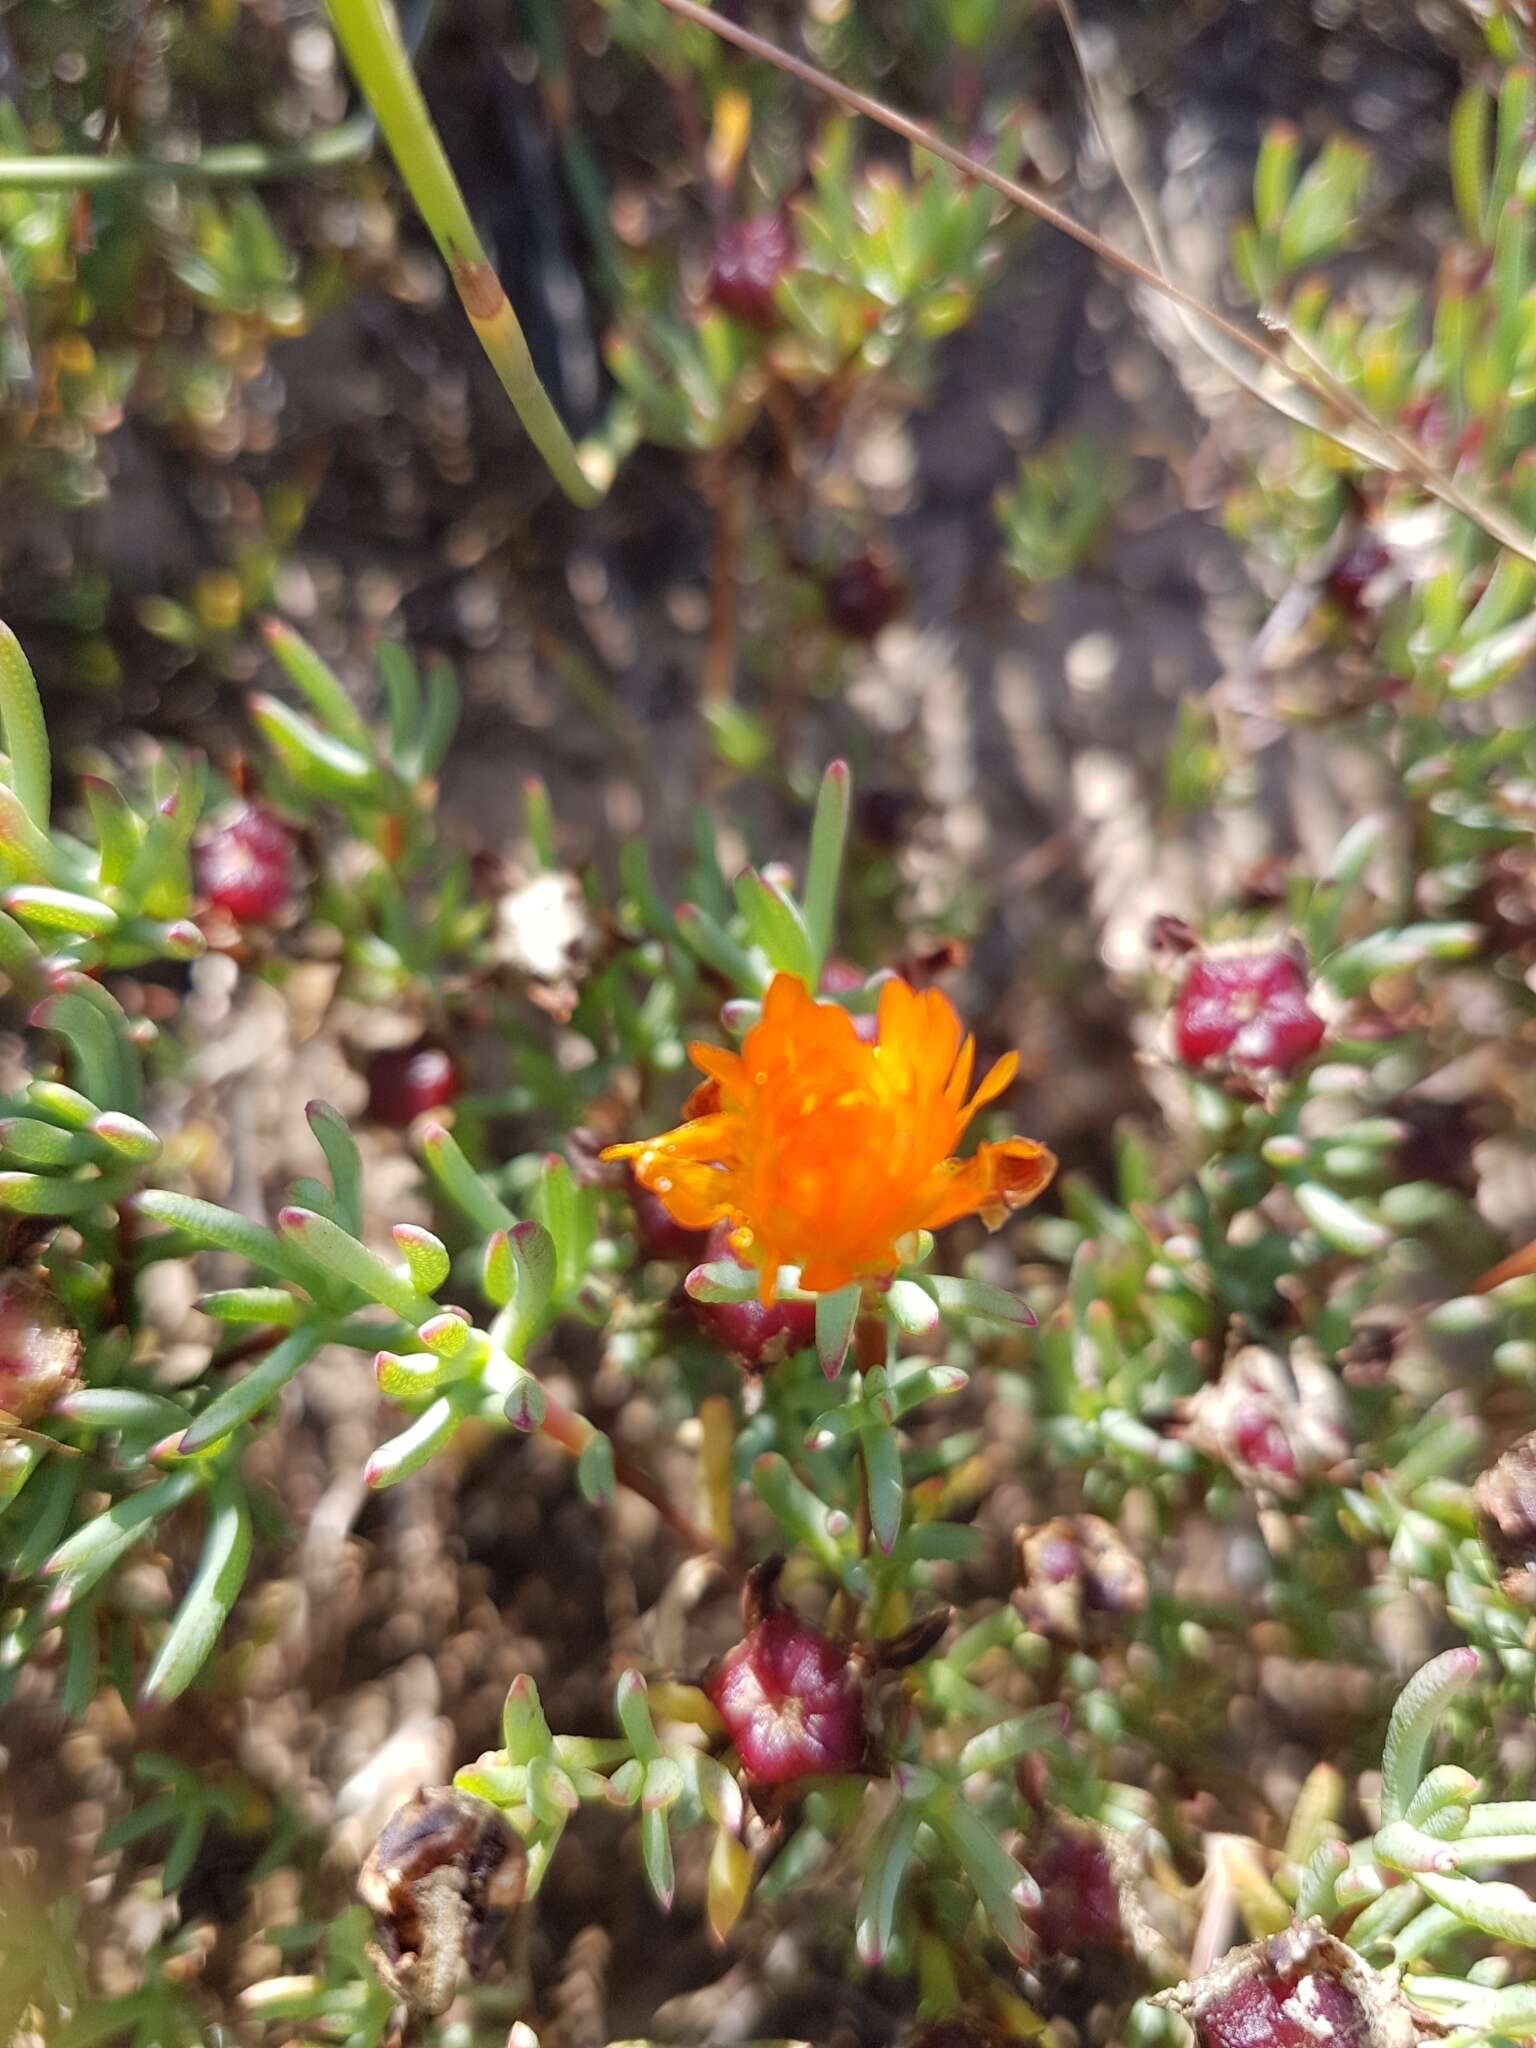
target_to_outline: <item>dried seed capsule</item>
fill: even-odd
[[[1031,1630],[1056,1642],[1074,1646],[1106,1639],[1121,1619],[1142,1611],[1149,1593],[1145,1570],[1112,1525],[1095,1515],[1079,1514],[1016,1530],[1014,1539],[1019,1583],[1013,1602]]]
[[[1536,1431],[1517,1439],[1476,1482],[1474,1494],[1480,1520],[1480,1533],[1501,1569],[1501,1586],[1507,1595],[1526,1604],[1536,1604]]]
[[[81,1336],[47,1285],[31,1274],[13,1270],[0,1276],[0,1412],[18,1424],[30,1425],[77,1383],[82,1346]]]
[[[494,1806],[449,1786],[420,1790],[388,1820],[359,1874],[357,1893],[374,1917],[376,1938],[368,1952],[384,1983],[415,2016],[431,2017],[443,2013],[453,2001],[466,1966],[474,1977],[483,1976],[494,1959],[508,1917],[523,1898],[526,1856],[521,1843]]]
[[[1247,1488],[1288,1498],[1300,1496],[1306,1485],[1346,1459],[1352,1451],[1345,1398],[1336,1375],[1305,1344],[1297,1343],[1286,1356],[1255,1343],[1242,1346],[1227,1361],[1218,1380],[1202,1390],[1186,1405],[1185,1434],[1202,1452],[1225,1465]]]
[[[492,948],[496,960],[514,972],[549,990],[569,991],[572,1006],[581,983],[601,954],[604,934],[577,876],[564,870],[542,873],[516,886],[506,888],[497,896]]]

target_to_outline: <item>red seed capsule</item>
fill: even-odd
[[[780,316],[775,298],[775,285],[794,265],[797,251],[789,226],[779,214],[770,214],[729,223],[718,235],[711,254],[707,292],[715,306],[746,323],[767,331],[778,324]]]
[[[423,1038],[412,1045],[378,1051],[369,1059],[367,1073],[369,1089],[368,1114],[376,1121],[404,1130],[423,1114],[452,1104],[461,1092],[462,1078],[451,1053]]]
[[[695,1266],[708,1256],[709,1234],[704,1231],[687,1228],[672,1217],[659,1197],[642,1186],[631,1174],[628,1189],[638,1247],[643,1260]]]
[[[1257,1474],[1287,1482],[1294,1480],[1298,1474],[1296,1453],[1277,1420],[1260,1410],[1237,1416],[1232,1427],[1233,1447],[1238,1458]]]
[[[193,846],[194,883],[200,896],[243,926],[271,923],[285,909],[293,890],[293,840],[288,830],[268,809],[248,803],[206,829]]]
[[[760,1787],[782,1786],[813,1776],[857,1770],[865,1763],[869,1747],[864,1684],[846,1646],[829,1639],[788,1611],[770,1613],[725,1657],[706,1683],[706,1690],[726,1726],[749,1782]]]
[[[1359,617],[1374,608],[1384,573],[1391,568],[1393,559],[1387,548],[1376,535],[1367,530],[1337,557],[1327,573],[1326,586],[1329,594],[1342,610]]]
[[[1207,1977],[1164,1996],[1164,2002],[1177,2005],[1191,2021],[1200,2048],[1339,2048],[1408,2048],[1418,2037],[1389,1980],[1378,1977],[1340,1944],[1309,1929],[1297,1929],[1227,1956]]]
[[[736,1302],[706,1302],[688,1296],[699,1330],[748,1372],[762,1373],[815,1342],[815,1301],[781,1298],[767,1307],[754,1299]],[[745,1267],[730,1246],[728,1229],[718,1225],[705,1239],[704,1263],[728,1260]]]
[[[1178,1059],[1190,1068],[1222,1064],[1244,1071],[1289,1074],[1315,1052],[1325,1036],[1325,1024],[1309,1004],[1306,972],[1291,951],[1281,947],[1252,952],[1200,954],[1190,964],[1174,1006],[1174,1042]]]
[[[901,613],[906,605],[906,589],[879,556],[869,550],[850,559],[824,579],[823,594],[828,619],[837,631],[852,639],[871,641]]]
[[[693,1303],[695,1317],[702,1332],[751,1372],[765,1371],[813,1343],[815,1339],[815,1306],[813,1302],[781,1300],[768,1307],[754,1301],[735,1303]]]
[[[1119,1886],[1104,1837],[1092,1827],[1059,1821],[1049,1824],[1041,1842],[1022,1858],[1030,1882],[1022,1914],[1041,1950],[1052,1956],[1076,1956],[1089,1947],[1119,1949],[1125,1945]]]

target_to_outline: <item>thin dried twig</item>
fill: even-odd
[[[1185,329],[1205,354],[1253,395],[1307,429],[1325,434],[1369,464],[1391,474],[1405,475],[1511,551],[1536,565],[1536,543],[1519,531],[1502,509],[1468,492],[1459,481],[1438,468],[1409,438],[1374,414],[1334,372],[1307,339],[1273,310],[1261,309],[1261,319],[1286,339],[1302,360],[1316,390],[1301,382],[1295,390],[1278,393],[1264,389],[1224,343],[1228,327],[1205,314],[1190,316],[1191,293],[1177,300]],[[1156,206],[1120,150],[1103,84],[1085,52],[1075,0],[1055,0],[1083,80],[1084,95],[1114,172],[1134,208],[1158,275],[1170,279],[1173,269]],[[1317,414],[1318,397],[1335,409],[1353,430],[1347,431]],[[1267,359],[1295,383],[1295,368],[1272,350]]]
[[[924,125],[693,0],[660,0],[669,12],[701,27],[796,78],[863,117],[876,122],[1080,243],[1111,267],[1149,287],[1177,306],[1198,343],[1244,390],[1293,422],[1328,438],[1376,470],[1407,478],[1513,553],[1536,566],[1536,540],[1523,534],[1504,512],[1441,471],[1411,440],[1375,417],[1292,332],[1277,323],[1304,359],[1311,382],[1271,344],[1208,304],[1168,275],[1165,262],[1145,263],[1110,242],[1036,192],[947,141]],[[1244,357],[1271,373],[1280,388],[1256,374]],[[1162,238],[1148,234],[1155,254]],[[1135,190],[1126,186],[1140,211]]]
[[[947,141],[923,123],[850,86],[694,0],[660,0],[669,11],[700,26],[805,83],[853,111],[885,127],[1083,245],[1108,264],[1136,278],[1210,322],[1237,345],[1283,371],[1286,365],[1264,340],[1204,303],[1199,297],[1119,248],[1036,192]]]

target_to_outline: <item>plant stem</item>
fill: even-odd
[[[611,463],[593,458],[593,473],[589,473],[540,380],[516,315],[487,257],[423,98],[388,0],[327,0],[329,17],[358,86],[370,106],[404,180],[449,270],[470,323],[523,425],[561,489],[577,506],[590,507],[601,501],[612,478]]]
[[[128,154],[67,154],[0,158],[0,190],[91,190],[114,186],[165,183],[257,183],[357,162],[368,154],[375,127],[370,117],[360,115],[290,147],[276,148],[254,143],[218,145],[188,160],[164,160]]]
[[[614,1476],[617,1483],[648,1502],[683,1544],[696,1554],[719,1558],[721,1554],[718,1544],[676,1505],[657,1481],[615,1451]],[[573,1457],[579,1457],[589,1437],[594,1433],[594,1425],[549,1395],[546,1414],[538,1430]]]
[[[703,475],[703,493],[711,509],[714,527],[710,576],[710,621],[701,685],[705,698],[718,704],[729,703],[734,695],[738,622],[739,558],[742,522],[742,485],[734,470],[730,451],[723,451],[719,457],[709,457]]]

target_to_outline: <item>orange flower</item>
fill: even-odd
[[[876,1043],[862,1042],[846,1009],[813,998],[798,978],[779,974],[739,1054],[700,1043],[689,1047],[691,1057],[709,1078],[688,1101],[688,1122],[655,1138],[607,1149],[604,1158],[632,1160],[636,1177],[685,1228],[734,1224],[733,1246],[760,1269],[760,1295],[771,1302],[779,1265],[799,1267],[802,1287],[818,1293],[889,1274],[901,1261],[901,1240],[976,1212],[992,1227],[1047,1186],[1057,1163],[1046,1147],[1021,1137],[984,1145],[969,1159],[951,1156],[973,1115],[1010,1085],[1018,1055],[1001,1058],[967,1099],[975,1051],[947,997],[893,980],[881,989]]]

